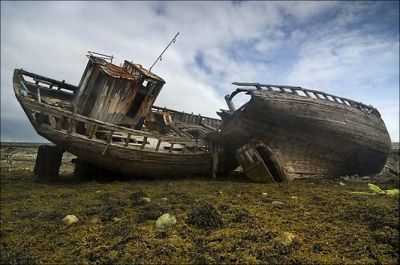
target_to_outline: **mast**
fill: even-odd
[[[162,56],[166,50],[167,50],[172,43],[175,43],[176,39],[179,34],[179,32],[177,32],[177,33],[167,46],[163,51],[157,58],[153,64],[149,69],[150,73],[151,71],[151,70],[154,66],[159,60],[162,60]]]

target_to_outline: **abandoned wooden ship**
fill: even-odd
[[[223,121],[222,127],[217,134],[213,134],[213,138],[226,147],[225,151],[232,160],[236,157],[249,177],[255,180],[260,180],[260,176],[269,176],[278,181],[304,177],[334,177],[353,174],[368,175],[379,173],[383,168],[391,147],[391,141],[385,125],[377,109],[352,100],[309,89],[298,87],[273,85],[253,83],[232,83],[240,87],[231,94],[225,97],[229,108],[218,113]],[[248,102],[236,110],[232,100],[237,94],[244,92],[252,97]],[[261,173],[269,170],[268,174]]]
[[[63,151],[68,151],[79,158],[75,168],[79,171],[96,167],[131,176],[165,177],[226,174],[241,166],[247,176],[255,182],[281,182],[304,177],[333,177],[348,174],[366,175],[380,173],[389,153],[391,144],[389,135],[378,111],[373,107],[355,101],[313,90],[289,86],[265,85],[254,83],[233,83],[240,88],[225,97],[229,109],[218,113],[222,120],[157,107],[153,105],[165,82],[163,79],[140,65],[125,61],[121,67],[112,64],[112,56],[89,52],[89,60],[78,86],[59,81],[19,69],[14,70],[13,82],[15,95],[36,131],[57,146],[52,156],[38,152],[36,173],[49,176],[57,173]],[[246,92],[252,99],[236,110],[232,100],[240,92]]]
[[[217,174],[218,152],[203,138],[207,133],[216,130],[220,124],[220,120],[152,106],[165,82],[162,78],[138,65],[126,60],[121,68],[111,63],[113,57],[90,52],[88,56],[89,60],[78,86],[55,80],[19,69],[15,69],[13,79],[14,91],[17,98],[37,133],[58,146],[62,151],[66,150],[78,157],[80,166],[95,165],[121,174],[137,176],[164,177]],[[54,154],[45,158],[56,165],[61,159],[61,154]],[[56,172],[41,173],[43,174],[58,174],[58,167]],[[45,163],[42,171],[51,166]]]

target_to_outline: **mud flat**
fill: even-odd
[[[1,144],[1,264],[209,264],[397,264],[399,260],[399,197],[369,193],[368,183],[373,183],[384,189],[399,188],[399,147],[393,149],[387,165],[381,175],[368,177],[352,176],[329,180],[300,180],[285,184],[257,184],[240,177],[214,180],[210,178],[154,180],[96,180],[88,182],[74,179],[72,175],[71,155],[64,155],[60,179],[50,182],[40,182],[32,175],[37,146],[20,146]],[[165,213],[176,216],[176,224],[165,230],[156,229],[156,219]],[[74,215],[80,220],[70,225],[63,224],[62,219],[69,214]]]

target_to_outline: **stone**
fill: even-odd
[[[156,224],[157,229],[166,229],[175,225],[176,224],[176,220],[175,216],[170,215],[169,213],[166,213],[162,215],[157,219]]]
[[[351,178],[347,175],[343,176],[343,179],[347,181],[351,180],[349,179]]]
[[[224,193],[220,190],[219,192],[218,190],[218,195],[222,196],[223,194]]]
[[[295,199],[295,200],[299,198],[296,196],[291,196],[291,199]]]
[[[64,224],[69,225],[70,225],[74,223],[78,222],[79,219],[74,215],[66,215],[62,220]]]
[[[371,178],[368,176],[364,176],[363,175],[362,180],[369,180]]]
[[[287,246],[293,243],[293,242],[296,237],[295,235],[289,232],[281,232],[278,236],[274,238],[274,241],[281,243],[283,245]]]
[[[262,193],[263,196],[267,196],[269,194],[265,192]]]
[[[279,206],[284,205],[284,203],[280,201],[273,201],[271,204],[275,206]]]
[[[140,200],[145,203],[150,203],[151,201],[151,199],[147,197],[142,197]]]
[[[340,181],[339,184],[341,186],[345,186],[346,184]]]
[[[163,201],[165,201],[169,200],[165,197],[164,197],[159,200]]]

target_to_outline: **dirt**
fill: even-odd
[[[355,194],[350,192],[359,191],[369,192],[367,183],[373,183],[384,189],[399,188],[399,177],[387,168],[380,176],[372,176],[368,179],[357,177],[352,177],[327,180],[302,180],[284,184],[263,184],[251,183],[245,177],[216,179],[210,177],[187,179],[106,181],[102,180],[85,181],[73,179],[71,165],[64,164],[59,179],[49,182],[39,182],[33,174],[32,165],[22,163],[12,165],[11,169],[2,162],[1,175],[1,264],[253,264],[397,264],[399,260],[399,196]],[[165,230],[158,230],[155,224],[158,217],[165,213],[169,213],[177,218],[177,225]],[[68,214],[76,215],[80,221],[68,226],[61,221]],[[390,163],[391,170],[398,170],[398,151]]]

